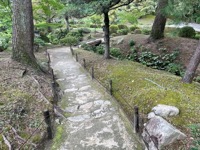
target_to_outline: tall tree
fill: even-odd
[[[107,1],[103,0],[93,0],[93,6],[97,12],[98,13],[103,14],[104,18],[104,24],[103,29],[104,33],[105,49],[104,58],[106,59],[110,58],[110,32],[109,28],[110,24],[109,15],[109,11],[120,7],[128,5],[132,2],[134,1],[132,0],[105,0]]]
[[[167,6],[168,4],[168,0],[158,0],[157,8],[156,11],[156,15],[152,28],[151,33],[149,39],[151,41],[152,41],[163,38],[164,36],[164,31],[167,19],[166,15],[164,14],[164,10]]]
[[[12,58],[17,61],[28,64],[35,65],[33,66],[37,65],[35,56],[34,55],[33,51],[34,31],[33,20],[32,5],[31,0],[13,0],[13,5],[12,3],[13,9],[13,24],[12,43],[13,49],[12,54]]]
[[[199,39],[199,43],[196,50],[189,63],[187,67],[187,69],[183,78],[182,79],[183,82],[188,83],[192,83],[192,81],[195,75],[196,70],[200,62],[200,41]]]

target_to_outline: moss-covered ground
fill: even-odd
[[[94,53],[79,49],[74,52],[78,53],[79,59],[85,58],[86,60],[87,69],[90,70],[92,66],[94,66],[95,74],[95,78],[101,82],[105,87],[108,87],[108,82],[111,78],[113,82],[113,94],[128,116],[131,118],[133,117],[133,107],[138,105],[141,115],[146,116],[150,112],[152,108],[158,104],[163,104],[175,106],[180,109],[180,114],[175,117],[166,118],[168,121],[187,134],[188,128],[191,124],[195,124],[200,123],[200,84],[194,82],[191,84],[185,84],[181,82],[181,78],[166,72],[152,69],[135,62],[124,60],[116,60],[112,59],[108,60],[104,60],[101,55],[94,54]]]

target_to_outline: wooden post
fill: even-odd
[[[50,63],[51,62],[49,53],[47,52],[48,59],[48,63]]]
[[[51,125],[51,121],[50,114],[48,110],[44,111],[43,113],[45,120],[45,121],[47,125],[47,129],[48,139],[52,139],[53,137]]]
[[[76,62],[78,62],[78,54],[76,52]]]
[[[52,85],[53,101],[53,104],[57,104],[58,98],[58,96],[56,90],[56,83],[54,82],[53,81],[51,85]]]
[[[109,89],[110,95],[113,95],[112,84],[112,80],[109,80]]]
[[[139,133],[139,109],[136,105],[134,108],[134,129],[135,133]]]
[[[94,67],[92,65],[91,72],[91,76],[93,80],[94,78]]]
[[[55,81],[55,78],[53,69],[51,69],[51,73],[53,82]]]
[[[84,57],[83,60],[83,67],[86,68],[86,61]]]

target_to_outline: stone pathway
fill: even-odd
[[[51,146],[45,149],[60,150],[136,150],[134,149],[142,150],[143,146],[137,136],[136,137],[132,131],[132,128],[129,122],[123,113],[119,108],[117,104],[105,91],[98,83],[91,79],[88,73],[83,69],[79,63],[77,63],[71,55],[69,48],[63,47],[64,48],[49,49],[48,51],[50,54],[51,61],[51,65],[57,78],[57,80],[60,86],[62,91],[64,91],[64,95],[59,105],[64,111],[67,117],[57,124],[57,132],[52,142]]]

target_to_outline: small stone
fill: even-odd
[[[148,119],[150,119],[154,117],[155,117],[155,113],[154,112],[150,112],[148,115]]]
[[[160,104],[159,104],[153,108],[152,111],[157,115],[163,117],[175,116],[179,114],[179,109],[177,107],[173,106],[166,105]]]

